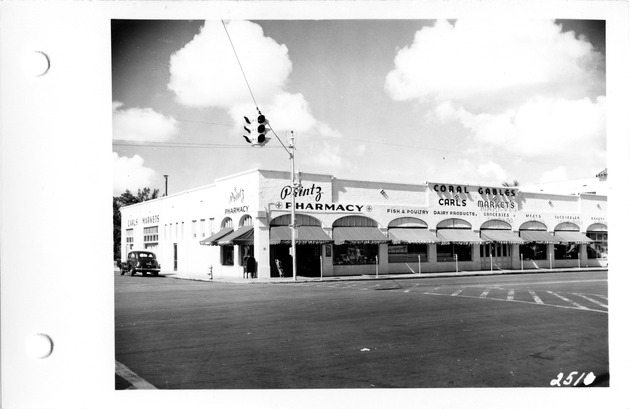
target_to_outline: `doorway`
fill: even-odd
[[[174,260],[173,258],[174,271],[177,271],[177,261],[178,253],[177,251],[178,247],[177,243],[174,243],[173,246],[173,254]]]
[[[320,257],[321,255],[321,244],[297,244],[297,267],[298,275],[306,277],[320,277],[321,273]],[[290,254],[291,245],[286,244],[271,245],[270,257],[271,273],[271,277],[280,277],[277,260],[284,271],[284,277],[293,277],[292,266],[292,258]]]
[[[501,269],[511,269],[511,244],[493,242],[480,245],[481,270]],[[492,266],[490,265],[492,260]]]

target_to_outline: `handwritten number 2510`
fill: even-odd
[[[587,375],[586,373],[582,373],[577,379],[574,384],[573,382],[575,378],[580,372],[574,371],[568,374],[565,379],[563,371],[559,373],[556,379],[552,379],[550,383],[551,386],[567,386],[573,384],[573,386],[577,386],[583,378],[584,385],[587,386],[591,384],[596,379],[595,375],[591,372]]]

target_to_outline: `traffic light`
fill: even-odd
[[[265,135],[269,130],[267,126],[269,122],[268,122],[263,114],[260,114],[257,119],[258,124],[257,127],[257,142],[260,143],[265,143],[267,138],[266,139]]]
[[[264,146],[271,138],[265,137],[266,133],[271,129],[266,126],[270,123],[263,114],[259,114],[257,120],[256,135],[256,145],[260,146]]]
[[[259,112],[257,119],[257,123],[253,123],[247,116],[244,116],[245,123],[243,128],[246,134],[242,135],[246,142],[250,144],[255,147],[261,147],[265,145],[271,139],[264,135],[272,129],[268,127],[269,122],[262,113]]]

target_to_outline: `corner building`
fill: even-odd
[[[206,274],[212,269],[213,277],[242,278],[245,257],[253,256],[257,263],[257,277],[292,277],[291,242],[291,195],[295,195],[297,264],[298,276],[336,276],[373,274],[583,267],[607,266],[608,241],[607,196],[589,194],[563,195],[524,192],[512,187],[475,186],[452,183],[429,183],[409,184],[338,179],[331,175],[301,174],[298,189],[290,188],[290,173],[257,169],[219,179],[210,185],[122,208],[122,248],[123,260],[129,251],[145,249],[156,253],[164,271]]]

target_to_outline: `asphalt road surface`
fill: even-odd
[[[272,389],[317,388],[538,387],[609,386],[607,271],[450,278],[402,279],[274,284],[236,284],[180,280],[166,277],[115,276],[115,341],[117,368],[117,389],[154,387],[158,389]]]

